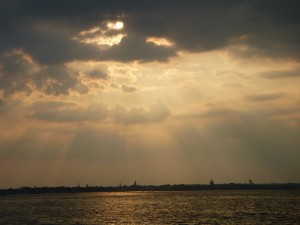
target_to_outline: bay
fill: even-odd
[[[94,193],[58,194],[24,195],[14,195],[0,196],[0,224],[10,225],[11,224],[21,225],[30,224],[42,225],[59,224],[86,224],[90,225],[99,224],[300,224],[300,191],[253,190],[249,191],[223,190],[212,190],[210,191],[180,191],[128,192]]]

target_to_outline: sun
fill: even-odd
[[[119,30],[123,28],[124,24],[122,21],[117,21],[115,22],[108,22],[107,25],[108,28],[111,29]]]
[[[124,25],[123,22],[119,21],[118,20],[115,24],[115,29],[122,29]]]

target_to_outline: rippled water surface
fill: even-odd
[[[135,192],[113,193],[91,193],[69,194],[31,195],[22,195],[0,196],[0,224],[116,224],[300,224],[300,191],[198,191],[194,192]]]

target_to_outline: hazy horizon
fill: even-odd
[[[42,185],[39,186],[35,185],[34,186],[26,185],[14,187],[0,187],[0,189],[4,190],[7,189],[36,188],[58,188],[62,187],[67,188],[75,188],[79,187],[85,189],[83,188],[88,188],[103,187],[101,188],[112,187],[117,188],[122,187],[122,188],[126,187],[128,188],[136,186],[144,187],[155,186],[155,187],[166,186],[170,185],[171,186],[181,186],[179,185],[190,186],[196,185],[205,186],[211,186],[234,185],[250,185],[254,187],[254,186],[265,185],[283,185],[292,184],[299,185],[300,183],[292,182],[279,183],[277,182],[270,182],[266,183],[260,182],[254,183],[252,179],[251,179],[239,182],[216,182],[212,179],[208,181],[210,182],[204,183],[161,183],[157,184],[145,183],[139,183],[139,182],[135,180],[131,183],[122,183],[102,185],[101,182],[96,183],[81,183],[79,182],[75,184],[71,185],[54,185],[50,186]],[[289,187],[286,187],[282,189],[277,189],[280,190],[288,190]],[[244,186],[239,188],[243,191],[243,187],[245,188],[247,186]],[[222,190],[230,190],[232,189],[228,189],[224,188],[226,189],[219,189]],[[122,190],[127,192],[127,189]],[[118,189],[117,189],[117,191],[123,191]],[[264,189],[257,189],[260,190],[266,190]],[[213,181],[213,184],[211,184],[211,181]],[[250,190],[248,189],[244,189],[245,190]],[[135,189],[131,189],[129,190],[133,190]],[[206,190],[208,189],[203,189]]]
[[[97,185],[105,186],[123,184],[131,185],[135,180],[142,184],[208,184],[211,178],[217,183],[247,183],[250,178],[255,183],[300,183],[300,28],[299,1],[294,0],[280,1],[259,0],[231,1],[161,0],[95,1],[71,0],[59,1],[43,0],[13,1],[5,0],[0,2],[0,188],[27,186],[56,186]]]

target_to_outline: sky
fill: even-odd
[[[300,4],[298,0],[230,0],[226,1],[210,0],[152,0],[63,0],[1,0],[0,5],[0,188],[31,186],[120,185],[131,185],[135,180],[140,184],[208,184],[211,178],[216,183],[246,183],[250,178],[255,183],[288,182],[300,182]]]

